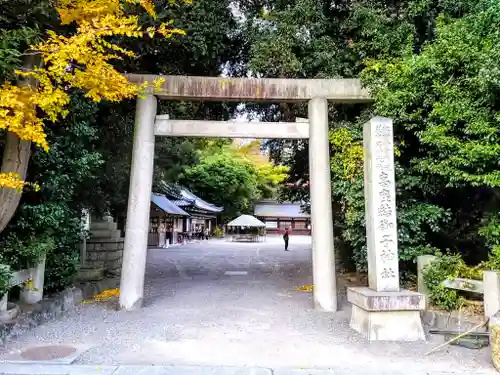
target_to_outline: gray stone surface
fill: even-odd
[[[113,231],[113,230],[117,230],[117,223],[109,220],[107,216],[105,219],[92,218],[91,225],[92,228],[98,230],[105,230],[105,229]]]
[[[426,339],[421,320],[419,310],[366,310],[356,305],[352,305],[352,310],[350,323],[350,327],[364,336],[369,341],[390,341],[409,342],[422,340]]]
[[[106,278],[107,271],[107,267],[103,267],[97,268],[96,264],[95,263],[93,267],[87,267],[83,268],[83,267],[78,270],[77,276],[77,280],[80,282],[89,282],[101,280]]]
[[[423,255],[417,257],[417,277],[418,281],[417,290],[420,293],[424,294],[426,307],[427,308],[429,304],[429,300],[428,295],[429,293],[424,281],[424,272],[426,267],[436,260],[436,256],[432,255]]]
[[[201,101],[199,100],[234,101],[258,101],[262,100],[284,102],[306,101],[315,97],[325,97],[330,101],[346,103],[356,102],[361,103],[371,102],[372,100],[367,90],[362,87],[359,79],[310,79],[246,78],[210,77],[128,74],[127,78],[133,83],[140,84],[147,82],[151,85],[157,79],[163,79],[164,83],[159,87],[150,87],[151,91],[163,99],[176,100],[174,99]]]
[[[379,374],[383,371],[401,373],[406,375],[452,373],[497,374],[490,363],[488,349],[473,351],[458,347],[449,346],[428,356],[422,354],[443,342],[443,336],[434,336],[427,342],[403,343],[379,342],[372,344],[349,328],[350,307],[346,305],[335,314],[313,310],[311,293],[296,292],[294,287],[311,283],[311,254],[310,239],[291,236],[289,252],[284,252],[281,238],[268,238],[266,243],[242,244],[214,240],[166,249],[152,249],[148,251],[145,298],[145,307],[138,311],[116,311],[113,304],[82,304],[74,313],[39,327],[11,342],[0,351],[0,358],[4,358],[10,351],[36,344],[76,343],[92,346],[76,361],[75,365],[161,365],[244,366],[270,368],[320,369],[331,368],[339,374]],[[247,276],[224,276],[225,270],[248,270]],[[342,369],[357,369],[348,373]]]
[[[68,288],[67,290],[53,295],[35,304],[29,305],[23,304],[19,304],[21,313],[16,319],[9,323],[0,324],[0,345],[18,336],[22,335],[40,325],[49,322],[54,319],[60,318],[63,314],[72,312],[82,300],[82,294],[80,289],[76,288]]]
[[[366,287],[353,287],[348,289],[347,294],[348,302],[356,305],[365,310],[372,311],[396,311],[415,310],[419,311],[425,308],[424,303],[425,305],[424,295],[419,293],[406,290],[401,290],[397,292],[378,292]]]
[[[193,120],[170,120],[161,115],[156,117],[155,128],[155,136],[186,137],[200,137],[207,138],[222,137],[226,138],[277,139],[305,139],[309,138],[309,123],[265,122],[253,122],[249,125],[247,122],[233,121],[215,121]]]
[[[96,230],[91,230],[91,240],[95,241],[101,239],[101,238],[106,239],[112,239],[116,240],[121,238],[121,233],[119,230],[115,230],[99,229],[94,229]]]
[[[454,331],[466,331],[476,326],[485,320],[484,317],[472,316],[468,316],[458,311],[448,312],[427,310],[421,312],[422,322],[430,329],[436,329]],[[485,332],[488,327],[483,327],[476,330],[479,332]]]
[[[113,375],[272,375],[272,370],[263,368],[251,367],[226,367],[218,366],[214,367],[202,366],[157,366],[153,367],[137,366],[123,366],[118,368]]]
[[[314,284],[313,295],[315,307],[323,310],[332,312],[337,311],[338,307],[335,271],[335,258],[333,232],[332,202],[330,168],[328,114],[328,104],[326,99],[318,97],[310,100],[308,104],[308,114],[310,125],[309,154],[309,174],[311,205],[311,216],[313,263],[313,276]]]
[[[79,280],[83,281],[88,280],[99,280],[102,278],[101,274],[109,276],[120,276],[121,272],[124,246],[124,239],[121,235],[121,231],[117,229],[117,225],[110,216],[102,219],[93,219],[91,223],[91,238],[86,243],[86,247],[85,251],[86,255],[85,266],[86,270],[81,271]],[[97,271],[92,275],[92,269]]]
[[[469,373],[460,370],[440,371],[435,371],[429,372],[425,370],[416,370],[409,368],[403,371],[391,370],[387,370],[383,368],[377,368],[361,366],[350,368],[337,367],[321,369],[291,368],[275,368],[243,367],[232,367],[222,366],[218,367],[196,366],[111,366],[81,365],[77,366],[57,365],[0,365],[0,375],[121,375],[232,375],[469,375]],[[491,372],[478,371],[474,371],[474,375],[484,375],[491,374]]]
[[[405,290],[394,292],[379,292],[367,287],[350,287],[347,292],[347,299],[352,305],[352,310],[350,323],[350,327],[364,336],[367,340],[372,341],[388,340],[391,341],[417,341],[426,339],[422,323],[420,312],[425,306],[425,296],[419,293]]]
[[[486,317],[490,317],[496,314],[500,309],[500,274],[495,271],[484,271],[483,275],[484,299],[484,314]]]
[[[127,214],[121,283],[120,306],[131,311],[142,305],[144,288],[144,279],[147,253],[150,209],[151,204],[152,184],[154,164],[154,150],[155,144],[154,123],[157,112],[157,99],[151,94],[137,99],[130,180],[130,185],[127,208]]]
[[[111,375],[115,373],[118,367],[116,366],[99,366],[91,365],[83,366],[61,365],[44,365],[38,364],[32,365],[24,364],[0,364],[0,375],[95,375]]]
[[[364,165],[364,187],[368,274],[369,287],[377,291],[399,291],[400,286],[399,277],[398,244],[396,212],[396,192],[394,162],[393,126],[391,119],[377,116],[364,124],[363,131]]]

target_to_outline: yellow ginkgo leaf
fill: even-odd
[[[15,134],[22,140],[30,141],[47,151],[49,147],[44,130],[44,120],[56,121],[68,114],[67,106],[70,100],[67,88],[72,87],[86,92],[86,96],[97,102],[104,100],[115,102],[136,97],[142,93],[149,85],[139,86],[131,83],[110,64],[111,60],[121,59],[125,56],[134,57],[133,53],[104,38],[112,36],[144,37],[144,33],[137,16],[126,15],[124,3],[137,4],[152,16],[157,17],[152,0],[57,0],[57,10],[62,24],[76,24],[76,34],[68,36],[59,35],[52,30],[47,31],[46,40],[30,47],[31,51],[38,53],[44,63],[44,67],[26,71],[16,71],[21,76],[39,83],[35,85],[19,87],[7,82],[0,87],[0,129],[9,131]],[[0,186],[20,190],[27,185],[18,175],[0,172]],[[151,39],[155,34],[160,33],[169,37],[175,34],[182,34],[181,30],[167,29],[163,24],[157,28],[151,27],[146,30]]]

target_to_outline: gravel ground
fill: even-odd
[[[336,314],[313,311],[310,293],[296,292],[295,286],[311,283],[310,237],[291,237],[290,252],[284,252],[279,239],[269,239],[268,243],[250,244],[237,244],[214,240],[166,249],[150,249],[148,255],[145,308],[134,312],[115,311],[110,303],[83,304],[75,313],[60,320],[42,326],[24,335],[0,351],[0,360],[14,350],[37,344],[75,343],[89,345],[90,349],[77,360],[77,364],[169,365],[250,366],[277,368],[341,368],[385,369],[389,371],[470,372],[497,373],[490,364],[488,350],[470,350],[450,346],[427,357],[422,356],[425,352],[442,342],[442,337],[433,337],[426,343],[370,343],[348,328],[350,308],[346,305]],[[223,275],[227,271],[248,271],[247,275]]]

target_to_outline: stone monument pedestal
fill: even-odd
[[[352,310],[350,323],[350,327],[361,334],[369,341],[417,341],[426,339],[421,320],[420,311],[425,308],[425,296],[419,293],[405,290],[397,292],[378,292],[367,287],[354,287],[348,288],[347,295],[348,300],[352,305]]]
[[[352,305],[352,311],[350,327],[363,335],[370,341],[411,341],[426,340],[419,311],[425,309],[425,295],[400,289],[399,274],[398,240],[396,204],[396,192],[394,158],[393,127],[391,118],[375,117],[364,125],[363,132],[364,158],[364,184],[368,277],[369,287],[348,288],[348,300]]]

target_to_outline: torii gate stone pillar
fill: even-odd
[[[308,109],[309,125],[309,156],[310,188],[312,243],[313,283],[313,294],[315,306],[318,306],[327,311],[337,311],[337,298],[333,228],[330,164],[328,122],[328,101],[324,98],[314,98],[309,101]]]
[[[152,95],[148,95],[143,98],[137,98],[130,181],[123,259],[120,287],[120,305],[126,309],[132,310],[142,306],[148,242],[149,220],[152,190],[152,185],[154,162],[154,148],[155,144],[154,123],[157,112],[157,98]]]

